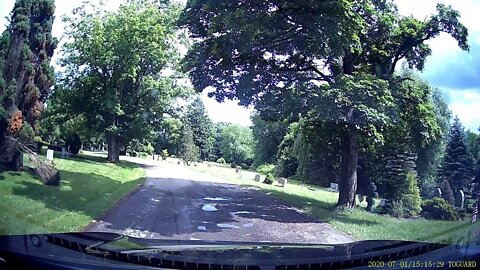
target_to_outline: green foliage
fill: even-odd
[[[226,162],[224,158],[220,158],[216,160],[216,163],[222,164],[226,164]]]
[[[426,136],[421,141],[422,145],[438,136],[438,128],[432,120],[432,107],[411,98],[409,81],[395,74],[396,65],[404,60],[410,68],[423,69],[427,57],[432,52],[426,41],[445,32],[456,39],[461,49],[468,50],[468,31],[459,21],[460,14],[447,5],[437,4],[437,12],[424,20],[401,16],[394,2],[376,1],[356,1],[350,0],[325,3],[317,1],[302,2],[298,1],[257,2],[245,1],[232,6],[229,1],[220,1],[213,4],[208,0],[188,1],[181,19],[181,25],[186,26],[197,43],[193,45],[185,60],[185,69],[190,72],[192,83],[198,92],[210,86],[215,90],[209,94],[220,101],[237,97],[242,105],[254,104],[256,109],[264,119],[297,121],[299,115],[306,115],[311,112],[319,123],[333,125],[332,132],[353,140],[346,140],[339,149],[345,153],[340,182],[353,183],[351,171],[355,171],[359,145],[348,147],[347,142],[366,142],[370,145],[383,142],[385,130],[397,125],[399,116],[405,112],[421,116],[415,135]],[[347,184],[340,186],[339,206],[353,207],[355,186]]]
[[[164,114],[170,111],[176,97],[187,95],[186,89],[177,85],[175,78],[181,75],[174,71],[172,75],[165,75],[164,70],[177,62],[179,57],[176,47],[176,23],[180,10],[179,5],[169,4],[160,4],[154,1],[133,0],[113,12],[107,12],[104,7],[86,3],[74,11],[73,15],[64,19],[66,24],[64,52],[61,61],[65,71],[60,81],[66,90],[66,107],[72,115],[85,115],[88,127],[99,133],[104,133],[109,145],[109,160],[115,163],[118,159],[117,151],[121,144],[125,144],[133,139],[153,141],[155,133],[160,127]]]
[[[243,163],[252,164],[254,143],[251,129],[234,124],[229,124],[222,129],[220,136],[220,148],[224,158],[230,162],[237,164]]]
[[[476,161],[478,161],[480,158],[480,135],[476,133],[469,131],[467,131],[466,134],[466,138],[469,150]]]
[[[404,206],[402,201],[393,201],[387,208],[387,213],[396,218],[403,218],[405,215],[406,210]]]
[[[198,146],[195,145],[194,140],[193,132],[189,124],[185,125],[183,131],[183,135],[181,141],[179,152],[179,156],[189,167],[192,162],[194,162],[198,161],[199,157],[199,150]]]
[[[404,195],[410,194],[414,193],[411,179],[408,179],[408,175],[411,174],[415,175],[414,171],[415,165],[415,157],[411,153],[396,151],[391,154],[385,158],[385,166],[383,172],[383,178],[381,184],[384,185],[385,192],[382,196],[392,201],[401,201]],[[415,187],[416,185],[416,178],[415,180]]]
[[[275,174],[277,165],[272,164],[263,164],[259,166],[256,169],[257,172],[263,174]]]
[[[420,191],[417,182],[417,176],[414,172],[409,172],[406,176],[406,188],[403,192],[402,198],[401,202],[402,202],[405,209],[406,216],[410,217],[414,217],[418,215],[421,211],[421,202]]]
[[[257,114],[255,114],[251,117],[252,121],[252,129],[253,137],[255,142],[254,153],[254,165],[257,165],[267,163],[275,163],[277,156],[278,148],[281,143],[283,138],[287,131],[287,125],[282,121],[273,121],[273,122],[264,120]]]
[[[459,219],[458,215],[455,210],[448,202],[441,198],[436,197],[431,200],[425,200],[422,204],[422,210],[421,212],[422,216],[428,219],[445,220],[455,221]]]
[[[169,156],[168,149],[163,149],[160,154],[162,159],[162,160],[166,160],[168,157]]]
[[[297,138],[299,130],[299,123],[292,123],[289,127],[287,132],[284,136],[282,141],[278,147],[277,159],[278,161],[278,175],[285,177],[290,177],[296,174],[298,165],[297,159],[297,155],[294,147],[296,138]]]
[[[268,173],[270,174],[267,174],[263,182],[265,184],[266,184],[270,185],[274,183],[274,177],[272,173]]]
[[[453,191],[448,181],[449,180],[445,180],[440,184],[440,188],[442,192],[442,198],[446,200],[449,204],[453,206],[455,202],[455,199]]]
[[[68,151],[74,155],[77,155],[79,152],[82,146],[82,141],[80,137],[77,133],[73,133],[75,134],[70,135],[65,142],[65,145]]]
[[[7,27],[0,38],[0,166],[12,163],[12,158],[16,156],[17,146],[10,147],[11,140],[5,137],[12,137],[29,146],[38,132],[38,122],[42,114],[45,102],[53,83],[53,74],[50,62],[58,41],[52,37],[52,26],[54,18],[55,5],[53,0],[43,0],[35,1],[30,0],[26,1],[16,1]]]
[[[454,193],[456,193],[460,190],[468,191],[472,180],[474,177],[475,161],[467,145],[465,134],[463,127],[458,117],[456,117],[451,127],[448,143],[441,167],[441,176],[449,182]]]
[[[197,97],[192,103],[188,105],[184,118],[184,122],[188,122],[191,127],[193,132],[195,145],[199,148],[201,160],[213,160],[213,151],[215,136],[214,131],[215,133],[214,127],[212,122],[208,116],[204,105],[200,97]]]

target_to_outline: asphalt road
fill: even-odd
[[[348,236],[333,229],[327,224],[258,190],[224,183],[224,180],[194,171],[183,166],[164,162],[152,162],[131,158],[129,161],[142,162],[148,176],[146,184],[125,198],[98,220],[88,226],[86,231],[115,232],[137,237],[163,239],[204,240],[271,242],[298,243],[343,243],[353,241]]]

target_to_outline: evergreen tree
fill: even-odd
[[[449,138],[441,169],[441,176],[450,183],[450,184],[455,195],[460,190],[467,190],[474,176],[475,161],[467,146],[464,129],[458,117],[455,117],[454,121],[451,127]]]
[[[17,0],[11,13],[10,24],[0,38],[0,169],[18,170],[21,164],[18,160],[19,152],[14,141],[19,139],[24,143],[30,143],[38,131],[38,122],[43,110],[44,104],[53,82],[53,70],[50,64],[50,60],[56,47],[57,41],[51,34],[54,17],[54,0]]]
[[[197,146],[195,145],[193,131],[189,124],[185,124],[183,130],[183,135],[182,137],[179,151],[180,157],[189,167],[191,163],[191,162],[195,162],[198,161],[199,155],[199,150]]]
[[[204,104],[198,96],[187,108],[185,116],[185,121],[188,122],[191,127],[193,134],[193,138],[195,145],[199,148],[199,152],[201,160],[212,160],[214,143],[215,139],[214,127],[212,122],[208,116]]]

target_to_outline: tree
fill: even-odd
[[[469,131],[466,132],[466,137],[468,148],[476,161],[480,159],[480,135],[476,133]],[[480,127],[479,130],[480,132]]]
[[[183,94],[185,88],[177,86],[174,75],[167,75],[163,72],[177,60],[175,24],[179,13],[179,7],[164,1],[151,1],[133,0],[123,5],[115,12],[107,12],[103,7],[85,5],[74,10],[73,15],[65,20],[67,24],[65,32],[67,42],[64,47],[62,63],[65,69],[64,75],[61,79],[61,83],[66,92],[69,110],[74,114],[83,114],[88,121],[87,125],[96,131],[104,133],[108,147],[108,160],[116,163],[119,159],[120,146],[133,139],[153,141],[155,132],[160,126],[163,116],[169,109],[175,98]]]
[[[193,132],[193,136],[195,144],[199,149],[200,153],[200,160],[213,160],[214,134],[214,129],[213,124],[209,117],[208,117],[206,109],[200,97],[196,97],[192,103],[188,105],[185,115],[185,121],[189,123]]]
[[[458,117],[455,117],[450,131],[449,138],[445,154],[441,168],[441,174],[443,178],[449,182],[455,195],[460,190],[467,190],[474,176],[475,162],[472,155],[467,146],[464,129]]]
[[[189,124],[185,124],[183,128],[183,133],[180,146],[179,153],[181,159],[182,159],[189,167],[192,162],[194,162],[198,161],[199,157],[199,150],[198,146],[195,145],[193,131]]]
[[[353,208],[355,204],[359,144],[361,140],[371,139],[381,142],[383,129],[395,124],[397,103],[403,102],[413,107],[417,105],[402,96],[408,91],[407,78],[400,78],[395,75],[395,68],[402,59],[411,67],[422,71],[427,56],[432,52],[425,42],[444,32],[454,37],[462,49],[469,50],[467,42],[468,30],[458,21],[460,14],[451,8],[441,4],[437,5],[437,13],[424,21],[400,16],[395,5],[389,1],[366,1],[354,0],[330,2],[273,0],[260,2],[248,1],[237,3],[222,1],[193,0],[188,2],[181,18],[181,24],[189,29],[192,37],[196,42],[187,55],[185,63],[195,89],[201,91],[210,86],[214,89],[208,94],[218,100],[238,98],[242,105],[253,104],[260,113],[272,118],[284,118],[293,119],[312,110],[317,118],[326,123],[335,123],[334,131],[340,139],[341,163],[338,206],[344,208]]]
[[[179,147],[181,142],[183,125],[180,117],[169,115],[171,116],[164,117],[160,126],[161,126],[158,132],[155,142],[155,152],[159,153],[165,149],[167,149],[169,154],[176,155],[179,153]]]
[[[220,137],[220,148],[222,152],[224,158],[230,162],[237,164],[246,163],[251,165],[253,157],[253,149],[254,145],[252,133],[250,128],[243,127],[235,124],[230,124],[223,128]]]
[[[18,170],[21,162],[19,144],[30,145],[38,130],[38,122],[43,110],[45,101],[49,94],[50,88],[53,83],[53,70],[50,64],[51,58],[56,47],[57,41],[51,34],[55,8],[54,0],[17,0],[11,13],[10,24],[0,37],[0,169]]]
[[[276,163],[276,159],[278,148],[282,141],[282,139],[287,131],[287,125],[282,121],[275,121],[273,122],[262,119],[258,114],[254,113],[251,117],[252,123],[252,129],[253,137],[255,142],[254,153],[254,166],[258,166],[262,164],[269,164]]]
[[[283,139],[278,147],[277,159],[278,161],[278,175],[285,177],[289,177],[294,176],[297,172],[298,163],[297,159],[297,155],[295,147],[295,143],[299,134],[299,123],[294,123],[290,124],[288,130],[284,136]]]

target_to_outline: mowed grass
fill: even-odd
[[[242,171],[242,178],[231,168],[214,164],[210,168],[205,164],[199,164],[191,167],[192,169],[229,180],[233,184],[245,185],[257,187],[264,192],[302,209],[307,213],[314,216],[323,221],[329,223],[332,227],[349,235],[356,240],[402,240],[438,242],[454,242],[460,237],[473,230],[469,225],[469,220],[459,221],[448,221],[426,220],[421,218],[415,219],[400,219],[389,216],[366,212],[366,201],[362,202],[358,208],[350,211],[335,211],[335,204],[338,198],[338,193],[326,191],[324,188],[312,185],[307,185],[298,181],[290,180],[285,188],[273,185],[268,185],[253,181],[255,172]]]
[[[14,173],[5,172],[0,174],[0,235],[13,234],[47,233],[58,232],[71,232],[80,231],[94,219],[113,206],[120,199],[145,181],[145,172],[135,164],[124,162],[116,165],[107,163],[103,157],[92,157],[80,155],[80,158],[65,159],[55,158],[54,162],[61,175],[61,185],[57,187],[42,185],[41,180],[28,172]]]

